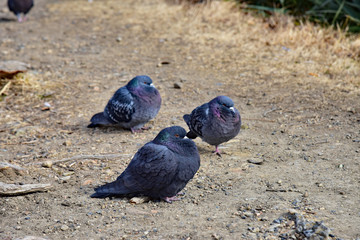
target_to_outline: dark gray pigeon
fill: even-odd
[[[34,5],[33,0],[8,0],[8,4],[9,10],[15,14],[16,15],[19,22],[26,21],[26,15]],[[22,14],[24,14],[24,18],[22,18]]]
[[[199,136],[202,140],[210,144],[216,146],[215,153],[220,156],[221,156],[218,146],[222,143],[226,142],[235,137],[239,133],[241,125],[241,119],[240,115],[238,111],[234,106],[233,101],[229,97],[225,96],[218,96],[209,102],[202,105],[196,108],[189,114],[184,115],[183,117],[190,130],[187,134],[187,137],[194,139]]]
[[[196,146],[194,142],[186,137],[186,130],[178,126],[173,126],[161,130],[154,140],[146,144],[140,148],[123,173],[118,177],[116,181],[109,183],[95,189],[96,193],[92,194],[91,197],[96,198],[103,198],[111,196],[133,196],[142,195],[157,199],[163,199],[168,202],[179,200],[176,196],[193,177],[199,168],[200,164],[200,157]]]
[[[144,75],[140,76],[137,76],[130,81],[127,85],[117,90],[106,106],[103,112],[95,114],[91,119],[91,124],[87,126],[90,128],[101,126],[117,125],[124,128],[129,129],[133,132],[140,131],[144,124],[155,117],[159,111],[161,104],[161,98],[159,92],[154,86],[150,77]]]

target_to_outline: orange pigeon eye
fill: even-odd
[[[175,137],[179,137],[179,135],[177,134],[175,134]]]

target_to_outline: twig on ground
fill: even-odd
[[[276,122],[276,120],[266,119],[252,118],[242,118],[242,120],[258,121],[269,122]]]
[[[47,191],[53,188],[54,187],[50,184],[28,184],[22,185],[8,184],[1,182],[0,183],[0,195],[11,196],[19,195],[36,192],[42,192]]]
[[[9,81],[9,82],[5,84],[5,85],[0,91],[0,96],[4,93],[5,93],[6,90],[10,87],[11,83],[11,81]]]
[[[265,118],[267,114],[277,110],[279,109],[275,106],[271,106],[273,107],[269,110],[264,112],[263,115]]]
[[[132,155],[130,154],[110,154],[108,155],[79,155],[68,158],[60,159],[62,160],[47,161],[46,160],[47,164],[55,165],[56,164],[70,161],[74,161],[88,159],[98,159],[98,160],[115,158],[126,157],[128,157]],[[27,165],[41,165],[45,162],[37,162],[35,163],[30,163]]]
[[[22,171],[26,170],[26,169],[16,165],[5,162],[0,162],[0,170],[6,168],[12,168],[18,171]]]
[[[266,189],[266,191],[271,192],[287,192],[287,190],[285,189]]]

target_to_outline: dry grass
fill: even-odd
[[[255,38],[263,43],[274,45],[283,45],[293,49],[294,51],[303,52],[313,55],[322,55],[333,54],[342,57],[350,57],[359,60],[360,56],[360,36],[353,36],[347,37],[345,32],[339,30],[337,31],[330,28],[323,28],[312,24],[308,22],[297,26],[294,22],[293,18],[289,16],[277,15],[265,20],[239,11],[232,2],[214,2],[205,6],[195,6],[187,12],[188,17],[193,19],[195,23],[204,29],[219,25],[218,23],[223,23],[217,34],[214,34],[210,37],[225,39],[239,43],[247,39]]]
[[[303,23],[298,27],[291,16],[277,15],[265,20],[247,13],[242,12],[236,7],[235,3],[218,1],[209,1],[205,4],[197,4],[191,5],[186,1],[179,1],[182,3],[168,8],[169,2],[174,3],[174,1],[161,1],[156,5],[146,5],[146,3],[134,1],[133,6],[141,4],[139,11],[146,11],[155,8],[158,14],[151,19],[145,19],[149,21],[159,22],[159,32],[170,35],[174,38],[174,34],[178,35],[190,40],[196,40],[201,44],[207,45],[207,41],[210,39],[218,40],[225,43],[239,44],[243,45],[250,41],[255,40],[262,44],[273,45],[282,45],[292,49],[296,55],[326,57],[326,55],[334,55],[338,57],[351,58],[356,60],[360,60],[360,36],[355,36],[347,37],[345,32],[339,30],[337,31],[330,28],[326,29],[309,23]],[[76,7],[78,3],[76,1],[67,3],[66,8],[62,5],[55,4],[50,6],[50,11],[60,11],[64,13],[71,12],[72,15],[77,15],[80,17],[93,17],[101,14],[103,17],[110,16],[115,20],[125,18],[128,13],[120,12],[116,12],[116,1],[94,2],[90,5],[86,5],[81,8]],[[174,18],[178,19],[178,25],[164,26],[167,23],[162,21],[167,18]],[[137,23],[140,24],[145,20],[140,14]],[[69,7],[69,5],[74,5],[74,7]]]
[[[6,84],[11,83],[10,87],[8,87],[4,93],[6,95],[10,95],[14,94],[23,96],[24,97],[28,96],[29,97],[37,96],[46,91],[49,86],[47,86],[43,79],[41,75],[32,73],[31,72],[27,72],[25,73],[19,73],[15,75],[13,79],[2,79],[0,80],[0,84],[1,88],[4,88]]]
[[[182,32],[182,36],[198,43],[200,48],[213,49],[213,56],[204,61],[213,62],[235,61],[239,63],[239,66],[247,64],[241,59],[244,55],[255,61],[247,60],[248,64],[254,64],[263,70],[270,73],[273,71],[265,63],[262,69],[262,57],[273,59],[272,63],[278,62],[271,67],[286,69],[292,71],[299,72],[298,76],[306,76],[310,73],[315,72],[319,75],[327,75],[325,80],[341,78],[342,81],[356,87],[360,86],[360,35],[347,36],[344,31],[316,26],[308,22],[297,26],[291,16],[278,15],[268,19],[264,19],[241,12],[230,2],[215,2],[205,5],[195,5],[191,8],[184,8],[183,16],[179,16],[178,31]],[[218,45],[226,45],[234,54],[233,59],[222,59],[222,53],[226,47]],[[303,62],[309,63],[313,66],[304,66]]]

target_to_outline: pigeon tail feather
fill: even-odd
[[[105,198],[111,196],[117,196],[124,195],[128,194],[127,188],[126,190],[125,187],[121,186],[118,181],[113,181],[115,182],[108,183],[102,186],[95,189],[95,193],[91,195],[91,198]]]
[[[112,123],[104,116],[103,112],[102,112],[95,114],[91,119],[91,124],[90,124],[86,127],[90,128],[94,128],[100,125],[107,125]]]

